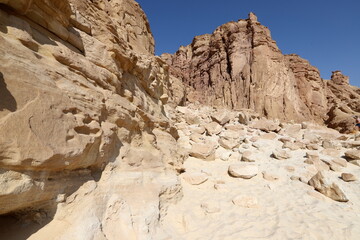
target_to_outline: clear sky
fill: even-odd
[[[136,0],[144,10],[149,20],[156,44],[156,54],[173,53],[182,45],[190,44],[194,36],[212,32],[219,26],[227,22],[247,18],[249,12],[254,12],[257,16],[260,23],[268,27],[272,33],[272,37],[277,43],[283,54],[295,53],[308,60],[319,69],[324,79],[330,79],[331,71],[340,70],[346,75],[350,77],[350,84],[360,87],[360,0],[246,0],[184,0],[180,1],[170,0]]]

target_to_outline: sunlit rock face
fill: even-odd
[[[282,120],[313,120],[322,124],[325,119],[334,128],[349,129],[345,118],[357,110],[358,89],[348,85],[348,79],[339,72],[334,72],[333,79],[326,82],[320,78],[318,71],[305,60],[295,55],[283,56],[270,36],[268,29],[261,25],[252,13],[248,19],[222,25],[213,34],[196,37],[192,45],[180,49],[175,56],[154,57],[154,41],[146,15],[134,0],[93,1],[85,0],[0,0],[0,239],[9,239],[59,240],[174,239],[192,239],[213,236],[217,239],[276,236],[281,238],[286,230],[297,229],[286,234],[293,238],[312,237],[318,233],[318,224],[329,226],[336,222],[351,225],[344,234],[342,225],[333,231],[321,231],[325,238],[359,236],[359,220],[352,208],[359,208],[358,185],[358,160],[356,151],[360,144],[355,138],[311,123],[286,124],[276,120],[260,118],[265,116]],[[341,200],[349,200],[349,207],[325,200],[334,187],[321,186],[317,192],[306,184],[317,172],[332,170],[323,177],[341,189]],[[279,215],[280,223],[298,217],[311,223],[312,229],[299,227],[296,220],[290,227],[274,224],[274,215]],[[245,226],[239,219],[251,220],[243,233],[239,230]],[[320,150],[321,154],[310,153],[309,149]],[[351,156],[348,164],[342,155]],[[263,230],[258,226],[273,226]],[[254,216],[243,210],[250,209]],[[319,214],[307,214],[310,210]]]
[[[41,229],[32,239],[48,239],[48,232],[56,232],[60,239],[99,239],[104,235],[127,239],[151,232],[166,204],[161,202],[161,198],[177,194],[179,189],[175,170],[182,162],[177,150],[176,132],[164,113],[165,103],[172,100],[169,76],[166,64],[159,58],[154,56],[154,41],[146,16],[137,3],[131,0],[98,1],[74,0],[51,1],[37,0],[2,1],[0,8],[0,215],[35,220],[42,224],[50,221],[46,228]],[[5,221],[0,232],[11,230],[10,221]],[[122,212],[124,218],[112,217],[113,212]],[[28,232],[15,230],[11,234],[19,234]],[[94,226],[89,231],[84,221]],[[117,225],[116,234],[112,229],[111,224]],[[23,240],[29,236],[20,236]]]
[[[358,108],[352,105],[347,97],[339,97],[339,95],[352,96],[354,100],[360,97],[358,88],[349,86],[347,77],[343,77],[339,71],[334,72],[331,82],[322,79],[317,68],[312,66],[305,60],[295,54],[283,55],[271,37],[269,29],[259,23],[255,15],[251,12],[248,19],[227,23],[219,27],[212,33],[195,37],[190,45],[180,48],[174,55],[166,54],[161,56],[170,66],[170,73],[182,80],[186,87],[186,98],[188,102],[199,102],[206,105],[228,107],[234,109],[251,109],[266,117],[279,119],[285,121],[312,121],[323,124],[331,122],[331,126],[341,131],[348,131],[352,130],[352,125],[346,126],[333,117],[335,102],[340,102],[345,105],[351,105],[348,111],[342,111],[338,115],[345,112],[347,117],[351,119],[351,115],[359,112]],[[334,84],[346,88],[342,90]]]

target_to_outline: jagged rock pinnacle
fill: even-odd
[[[258,22],[257,16],[252,12],[250,12],[248,16],[250,20],[250,21],[254,22]]]
[[[333,71],[331,76],[331,80],[335,83],[341,85],[347,84],[348,86],[349,82],[349,77],[342,74],[342,72],[338,70],[334,71]]]

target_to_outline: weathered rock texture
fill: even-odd
[[[299,78],[310,79],[314,90],[323,87],[317,72],[304,61],[294,56],[284,57],[271,39],[268,30],[258,23],[255,16],[219,28],[215,34],[202,37],[187,49],[192,58],[199,61],[190,72],[187,68],[178,71],[179,77],[189,76],[188,96],[179,78],[169,75],[169,66],[154,54],[154,41],[145,15],[134,0],[93,1],[83,0],[0,0],[0,239],[24,239],[45,240],[52,239],[103,240],[126,239],[202,239],[212,235],[214,239],[237,239],[273,237],[279,239],[286,235],[293,239],[321,237],[325,239],[344,237],[355,240],[359,235],[359,218],[354,210],[359,208],[359,181],[345,182],[334,177],[345,171],[359,179],[357,151],[359,141],[345,141],[351,137],[310,124],[282,124],[278,121],[259,119],[258,114],[250,110],[240,112],[196,105],[172,108],[188,99],[240,108],[249,108],[269,117],[305,119],[311,115],[323,121],[323,101],[342,103],[341,87],[354,94],[357,90],[347,85],[347,79],[338,72],[334,73],[333,95],[325,100],[314,92],[304,96],[298,95],[297,82]],[[319,167],[340,171],[331,174],[328,180],[325,174],[316,185],[322,194],[338,194],[341,201],[348,200],[351,204],[344,207],[331,203],[324,207],[323,202],[313,200],[314,196],[322,201],[323,195],[312,190],[308,195],[309,186],[289,179],[300,179],[303,183],[313,179]],[[326,150],[332,157],[319,154],[317,159],[308,164],[300,160],[307,152],[306,148]],[[273,160],[273,149],[278,149],[283,161]],[[345,159],[339,159],[343,153],[352,160],[348,165]],[[202,88],[207,99],[195,93]],[[342,189],[346,197],[340,196],[336,186]],[[311,75],[303,74],[304,69],[312,69]],[[262,210],[248,212],[241,209],[251,208]],[[335,223],[342,223],[342,227],[330,227]],[[318,111],[308,110],[309,106],[317,107]],[[195,55],[190,51],[197,45]],[[194,60],[184,58],[190,65]],[[283,154],[281,148],[289,148]],[[288,227],[289,219],[295,219]],[[220,213],[216,218],[209,215]]]
[[[77,0],[47,1],[41,0],[0,0],[0,13],[0,214],[27,216],[41,216],[41,211],[52,220],[56,204],[67,200],[62,209],[57,212],[50,224],[36,233],[32,239],[48,239],[47,231],[54,231],[52,239],[106,239],[133,239],[150,234],[165,205],[161,199],[179,192],[177,177],[173,169],[182,163],[176,147],[176,132],[164,114],[164,105],[171,95],[167,67],[160,58],[154,56],[154,41],[145,15],[136,2],[132,0],[97,1]],[[114,212],[122,212],[122,217],[114,216]],[[10,226],[2,224],[3,229],[10,230]],[[87,221],[93,227],[83,227]],[[81,206],[82,211],[73,211]],[[14,233],[22,232],[15,229]]]
[[[256,16],[250,12],[249,19],[227,23],[217,28],[213,33],[195,37],[192,43],[185,47],[181,47],[174,55],[166,54],[161,56],[170,66],[171,74],[181,79],[186,87],[186,98],[188,102],[197,102],[214,106],[223,106],[235,109],[252,109],[264,116],[288,121],[293,120],[300,122],[304,120],[312,120],[318,123],[326,123],[333,128],[343,131],[350,130],[354,125],[351,116],[360,112],[355,103],[360,99],[360,90],[349,85],[348,78],[343,76],[339,71],[334,72],[332,80],[326,81],[321,78],[318,69],[312,66],[305,60],[294,54],[284,56],[278,48],[275,42],[271,37],[269,29],[259,23]]]

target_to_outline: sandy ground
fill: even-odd
[[[285,160],[277,160],[269,156],[274,149],[281,147],[281,142],[274,140],[261,140],[257,142],[262,146],[259,150],[251,147],[252,151],[257,152],[255,165],[260,169],[258,175],[250,179],[235,178],[228,176],[228,166],[233,162],[220,160],[210,161],[205,161],[191,157],[186,160],[185,165],[186,172],[205,172],[208,176],[208,180],[200,185],[192,185],[182,179],[184,197],[177,204],[170,207],[161,227],[163,231],[159,231],[159,239],[217,239],[228,240],[241,239],[308,239],[325,240],[332,239],[337,240],[341,239],[356,240],[360,239],[360,181],[346,183],[340,179],[336,182],[344,191],[349,199],[348,203],[338,202],[324,196],[305,183],[298,180],[291,180],[290,176],[302,176],[310,179],[313,166],[304,163],[306,150],[291,151],[292,158]],[[360,177],[360,168],[351,163],[341,171],[351,173]],[[273,181],[264,180],[262,171],[279,178]],[[342,172],[333,172],[334,175],[340,176]]]

